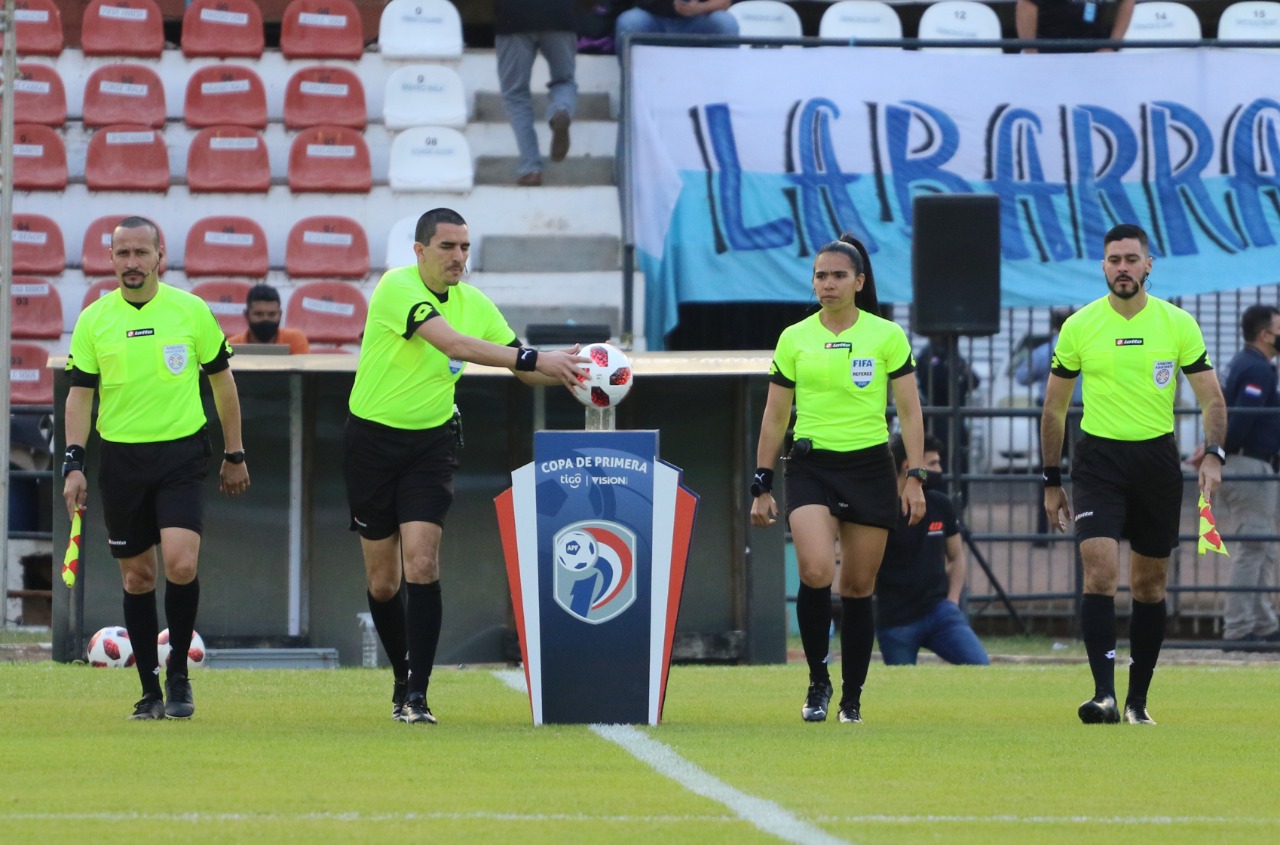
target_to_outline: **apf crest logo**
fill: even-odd
[[[553,539],[554,567],[554,594],[556,602],[571,615],[591,624],[600,624],[617,617],[636,600],[635,556],[636,534],[619,524],[602,520],[586,520],[570,524],[558,531]]]
[[[1157,388],[1163,389],[1172,381],[1176,362],[1171,360],[1163,360],[1154,362],[1152,375],[1153,381]]]

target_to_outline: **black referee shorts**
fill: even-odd
[[[827,507],[832,515],[844,522],[892,529],[896,521],[899,504],[896,473],[887,443],[848,452],[842,452],[814,449],[805,455],[787,460],[785,475],[786,505],[788,520],[792,511],[801,506],[817,504]]]
[[[1078,441],[1071,473],[1076,536],[1081,540],[1099,537],[1129,540],[1133,551],[1149,557],[1164,558],[1177,546],[1183,491],[1183,482],[1175,438],[1170,434],[1144,441],[1122,441],[1086,434]]]
[[[351,515],[350,529],[371,540],[385,539],[398,531],[400,524],[413,521],[423,521],[443,525],[454,496],[453,476],[458,466],[453,450],[453,439],[448,424],[424,430],[397,429],[349,415],[344,432],[343,469]]]
[[[206,430],[202,429],[193,435],[176,440],[147,443],[123,443],[103,441],[99,474],[99,488],[112,556],[117,559],[138,556],[160,543],[160,529],[173,527],[188,529],[200,534],[203,526],[204,488],[211,448]]]

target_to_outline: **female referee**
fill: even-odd
[[[815,259],[812,283],[821,310],[781,332],[775,352],[758,446],[751,515],[753,526],[774,525],[779,509],[772,493],[775,463],[789,423],[793,401],[796,407],[795,438],[785,470],[787,515],[797,554],[800,579],[796,613],[811,680],[801,714],[806,722],[824,722],[833,690],[827,666],[832,584],[835,575],[837,538],[842,556],[840,590],[843,612],[841,634],[843,691],[838,716],[840,723],[860,723],[861,690],[866,678],[874,639],[872,596],[889,529],[894,525],[899,504],[895,467],[888,447],[887,388],[891,386],[909,461],[908,478],[900,506],[913,525],[925,511],[922,418],[910,345],[901,326],[879,317],[872,267],[861,242],[847,234],[821,248]]]

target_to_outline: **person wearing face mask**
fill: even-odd
[[[310,350],[309,343],[304,333],[296,329],[284,328],[280,326],[282,311],[279,293],[274,287],[264,284],[252,286],[246,297],[245,317],[248,329],[227,339],[232,346],[259,344],[287,345],[291,354],[307,354]]]
[[[929,476],[925,483],[926,508],[924,518],[913,525],[900,516],[889,536],[875,586],[876,610],[876,635],[885,665],[914,665],[922,646],[949,663],[960,665],[989,665],[989,658],[959,605],[965,582],[968,563],[952,500],[938,489],[942,483],[941,441],[927,434],[924,441],[924,468]],[[898,488],[903,491],[907,483],[908,457],[902,438],[896,434],[888,443],[898,471]]]
[[[1275,534],[1280,506],[1280,483],[1275,479],[1280,451],[1280,389],[1274,364],[1280,332],[1280,308],[1259,304],[1246,308],[1240,320],[1245,346],[1231,359],[1224,391],[1229,407],[1269,409],[1270,413],[1231,414],[1224,445],[1232,465],[1220,493],[1218,523],[1224,534]],[[1223,643],[1234,648],[1250,642],[1280,642],[1280,626],[1268,592],[1228,592],[1225,599]],[[1242,540],[1231,543],[1231,586],[1246,590],[1265,587],[1274,574],[1280,555],[1275,542]],[[1232,480],[1232,476],[1273,476],[1263,481]]]

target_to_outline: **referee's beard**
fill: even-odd
[[[1114,282],[1108,278],[1107,282],[1109,291],[1119,299],[1125,300],[1135,297],[1142,289],[1145,284],[1147,276],[1145,274],[1142,280],[1136,282],[1129,274],[1125,274],[1116,278]],[[1126,281],[1133,285],[1132,289],[1124,290],[1117,290],[1116,285],[1122,281]]]

